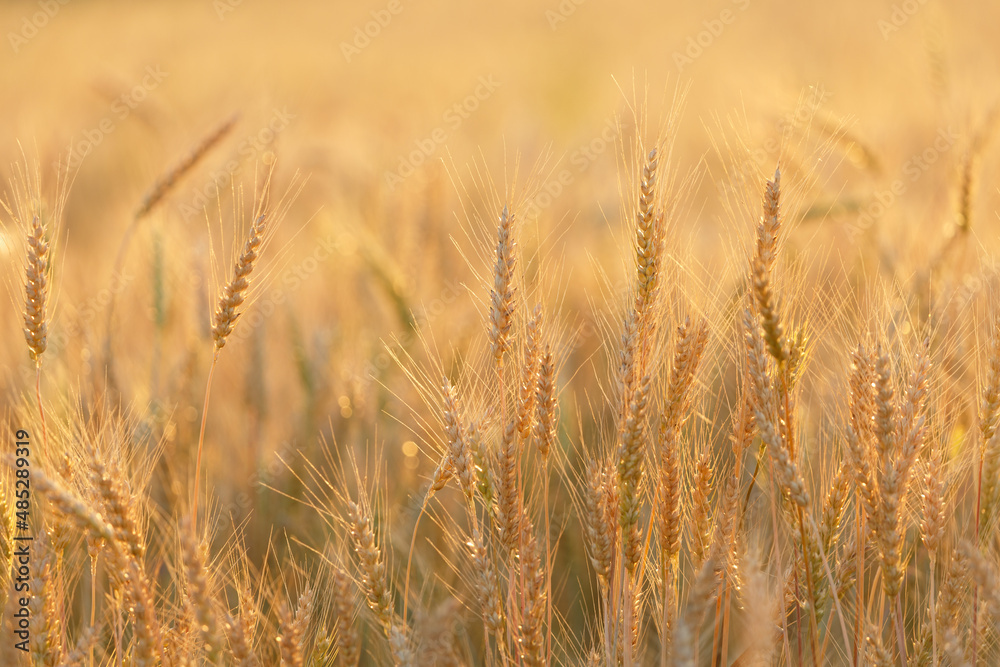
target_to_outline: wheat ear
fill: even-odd
[[[989,352],[987,373],[982,391],[979,414],[980,430],[982,449],[979,474],[979,489],[977,493],[977,532],[992,519],[997,505],[1000,501],[1000,439],[997,435],[1000,431],[997,427],[1000,422],[1000,321],[994,329]]]
[[[304,646],[307,629],[312,618],[315,604],[315,596],[312,587],[307,586],[299,596],[294,615],[288,613],[287,607],[283,607],[283,611],[280,615],[280,634],[278,641],[281,657],[281,665],[289,667],[303,667]]]
[[[25,274],[25,291],[24,332],[30,355],[36,366],[36,396],[42,430],[44,448],[48,451],[46,422],[40,392],[41,368],[41,356],[47,348],[47,324],[46,317],[47,281],[49,246],[41,220],[37,214],[32,217],[32,223],[27,236],[28,247]]]
[[[217,614],[212,598],[212,585],[211,576],[207,566],[207,545],[196,536],[186,524],[180,529],[181,557],[186,583],[186,600],[189,614],[196,624],[199,645],[204,647],[206,658],[210,663],[217,663],[221,655],[222,643]]]
[[[221,291],[213,321],[214,354],[207,381],[197,450],[192,508],[192,528],[196,529],[197,522],[200,476],[208,406],[214,372],[219,355],[241,314],[239,307],[244,303],[250,284],[250,276],[259,258],[267,229],[267,215],[261,212],[253,223],[241,254],[235,263],[233,276]]]
[[[36,364],[40,364],[40,359],[47,347],[47,331],[46,312],[48,257],[49,247],[44,228],[38,215],[34,215],[27,237],[28,250],[25,280],[26,290],[24,317],[24,333],[31,358]]]
[[[516,246],[513,235],[514,216],[505,205],[500,215],[494,272],[494,284],[491,295],[489,340],[494,361],[498,368],[502,363],[503,356],[510,346],[509,340],[515,306],[513,281],[516,259],[515,250]]]
[[[180,160],[156,181],[150,189],[144,194],[136,211],[119,244],[112,270],[112,281],[118,281],[123,272],[124,266],[131,240],[139,224],[169,193],[184,176],[195,167],[200,160],[230,132],[239,117],[234,115],[214,129],[199,142]],[[106,320],[106,331],[104,345],[105,367],[110,369],[112,325],[115,311],[117,290],[111,288]]]
[[[166,172],[160,176],[143,196],[140,205],[133,216],[135,220],[141,219],[153,209],[174,187],[179,180],[192,169],[203,157],[227,135],[235,125],[239,117],[235,114],[216,127],[206,135],[196,144],[176,163]]]
[[[336,631],[336,642],[340,663],[352,667],[357,665],[360,659],[360,638],[356,624],[354,596],[351,589],[349,575],[340,567],[335,567],[332,576],[331,592],[332,596],[332,610]]]

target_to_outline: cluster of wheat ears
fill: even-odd
[[[7,212],[27,239],[23,276],[23,330],[37,378],[14,422],[33,432],[30,660],[35,665],[291,665],[364,664],[617,665],[1000,665],[1000,311],[983,318],[964,353],[980,365],[979,383],[961,391],[976,395],[975,426],[956,435],[957,414],[941,388],[954,352],[953,329],[923,325],[895,327],[892,314],[875,312],[839,345],[844,357],[841,402],[834,396],[821,417],[802,408],[802,385],[817,352],[805,317],[795,315],[791,280],[782,280],[785,224],[780,170],[762,185],[761,210],[741,292],[712,321],[694,304],[678,307],[667,268],[672,228],[679,222],[668,140],[640,152],[631,230],[635,272],[609,339],[608,425],[602,434],[576,438],[561,411],[568,347],[543,304],[529,303],[518,241],[522,226],[515,201],[499,213],[490,293],[483,295],[488,345],[463,373],[411,370],[411,377],[439,419],[422,425],[437,467],[418,497],[419,512],[406,535],[393,534],[384,516],[391,480],[352,460],[301,492],[330,528],[326,546],[288,582],[268,585],[240,549],[239,528],[221,553],[210,550],[213,522],[203,504],[202,451],[216,443],[205,435],[212,375],[209,370],[192,481],[174,506],[155,505],[148,496],[153,448],[140,447],[127,409],[107,403],[74,420],[46,420],[43,362],[50,321],[50,248],[62,209],[43,210],[37,176],[20,171]],[[264,187],[245,223],[247,230],[214,312],[212,370],[249,303],[252,279],[282,212]],[[0,515],[2,628],[0,663],[13,665],[26,658],[13,648],[15,522],[12,458],[6,460]],[[712,365],[729,363],[737,380],[725,414],[707,428],[705,380]],[[128,234],[222,133],[215,133],[150,190]],[[555,601],[569,589],[586,600],[572,616]],[[585,560],[586,583],[568,577],[568,566]]]

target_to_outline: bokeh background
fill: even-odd
[[[600,402],[605,361],[594,360],[612,337],[620,292],[613,287],[627,275],[629,202],[637,146],[650,146],[660,128],[680,109],[669,167],[680,179],[691,177],[672,243],[692,260],[686,287],[708,311],[719,310],[744,269],[761,179],[746,190],[735,173],[771,174],[779,162],[793,192],[789,252],[800,258],[804,283],[835,294],[851,294],[863,274],[911,285],[936,260],[965,214],[970,223],[952,279],[996,250],[999,154],[989,142],[1000,92],[1000,3],[942,1],[797,3],[739,0],[706,3],[612,3],[601,0],[486,3],[176,0],[171,2],[7,1],[0,5],[0,169],[11,175],[16,161],[39,165],[47,192],[54,188],[58,164],[71,164],[53,282],[52,347],[45,358],[43,391],[57,420],[104,395],[110,384],[160,451],[154,496],[160,508],[186,494],[211,347],[208,316],[242,227],[233,223],[234,188],[252,194],[272,163],[274,191],[298,192],[263,261],[263,287],[221,358],[208,423],[206,473],[212,484],[212,506],[223,543],[232,526],[244,523],[250,552],[260,558],[277,535],[310,542],[309,527],[319,522],[293,499],[300,496],[305,460],[379,450],[391,472],[388,505],[413,503],[406,489],[418,489],[437,464],[418,426],[431,412],[393,355],[426,369],[453,368],[463,355],[483,344],[491,241],[501,203],[516,200],[522,208],[527,272],[568,342],[581,330],[610,335],[585,337],[563,364],[567,434],[582,421],[575,402]],[[0,410],[10,415],[33,391],[33,371],[21,342],[18,271],[22,241],[9,223],[0,246],[13,296],[0,319]],[[235,126],[135,229],[119,290],[111,273],[114,257],[146,190],[205,136],[230,117]],[[110,289],[115,291],[113,366],[104,365],[102,351]],[[973,163],[975,189],[963,209],[962,172]]]

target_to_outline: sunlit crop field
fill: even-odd
[[[41,0],[1,5],[0,264],[7,296],[0,320],[0,608],[0,664],[5,665],[879,665],[1000,665],[1000,88],[1000,4],[927,1],[796,4],[752,0],[643,4],[576,0],[494,3],[185,0],[141,3]]]

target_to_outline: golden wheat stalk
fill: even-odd
[[[239,115],[235,114],[211,131],[183,157],[157,180],[144,195],[121,239],[112,268],[111,280],[113,284],[120,280],[133,236],[140,223],[176,186],[186,174],[190,172],[211,149],[221,142],[236,124]],[[117,289],[111,289],[105,324],[104,357],[105,367],[110,375],[111,364],[112,328],[115,312]]]
[[[197,143],[165,173],[160,176],[146,192],[143,196],[140,203],[133,216],[133,220],[140,220],[162,201],[182,178],[197,165],[199,161],[229,133],[238,121],[239,115],[234,114],[214,128]]]
[[[350,577],[344,569],[335,566],[333,572],[330,592],[332,596],[332,609],[333,619],[336,631],[336,643],[340,663],[351,667],[357,665],[360,659],[361,644],[354,611],[354,596],[351,589]]]
[[[44,449],[48,451],[46,421],[41,396],[41,357],[47,347],[47,334],[46,305],[48,286],[48,265],[49,245],[40,218],[37,214],[32,217],[32,223],[27,236],[28,247],[25,274],[24,334],[29,350],[29,355],[35,363],[36,384],[35,388],[42,431]]]
[[[494,272],[494,284],[491,292],[489,337],[492,356],[495,364],[500,367],[504,355],[510,347],[509,337],[515,308],[513,279],[516,262],[516,245],[513,235],[514,215],[505,205],[500,215]]]
[[[253,272],[266,239],[268,214],[262,211],[256,215],[241,253],[236,261],[230,281],[222,288],[213,318],[212,333],[214,341],[214,353],[207,381],[197,450],[191,515],[193,528],[197,525],[198,506],[201,468],[209,399],[214,373],[220,353],[224,346],[242,312],[239,307],[245,302],[250,283],[250,276]],[[268,189],[266,185],[260,204],[266,201]]]
[[[31,359],[37,364],[41,364],[41,357],[47,347],[47,328],[46,311],[48,260],[49,246],[43,225],[38,215],[34,215],[27,237],[28,250],[25,277],[24,333]]]

